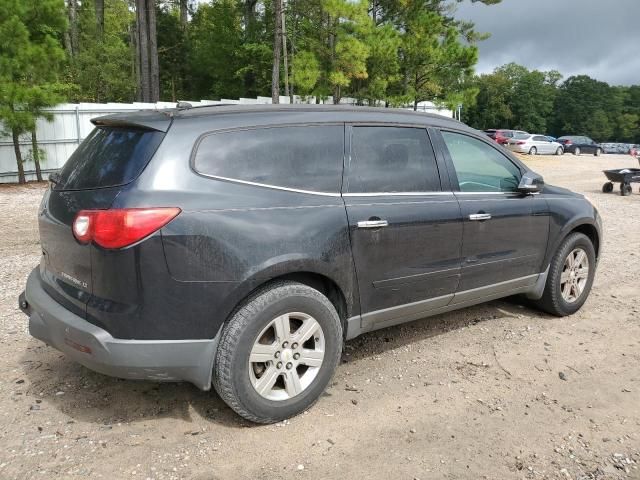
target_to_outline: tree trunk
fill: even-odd
[[[32,155],[34,162],[36,171],[37,181],[42,182],[43,180],[41,171],[40,160],[40,152],[37,141],[36,128],[34,128],[31,132],[32,151]]]
[[[283,7],[281,17],[282,39],[283,68],[284,66],[284,94],[286,97],[290,97],[289,86],[289,75],[288,60],[287,43],[287,39],[285,17],[285,12]],[[291,99],[289,103],[293,103]]]
[[[140,76],[140,57],[138,32],[136,23],[130,24],[130,30],[129,32],[130,36],[131,58],[133,59],[131,67],[132,71],[131,72],[132,76],[135,80],[135,90],[132,102],[133,101],[141,101],[141,96],[140,85],[141,81]]]
[[[69,33],[69,50],[70,56],[75,56],[78,52],[78,32],[77,9],[77,0],[68,0]]]
[[[149,43],[149,56],[150,86],[151,102],[158,102],[160,98],[159,85],[159,63],[157,45],[157,36],[156,15],[155,0],[147,0],[148,27]]]
[[[139,99],[143,102],[149,102],[151,97],[150,84],[149,58],[148,37],[148,25],[146,11],[146,0],[136,0],[137,29],[138,37],[138,59],[140,76],[139,93]]]
[[[104,0],[95,0],[95,14],[96,18],[97,36],[100,42],[102,40],[104,29]]]
[[[186,26],[188,21],[188,0],[179,0],[180,22],[181,25],[183,29],[187,27]]]
[[[245,44],[251,44],[255,43],[256,31],[256,8],[257,0],[244,0],[244,40]],[[252,69],[248,69],[244,75],[244,87],[245,95],[252,97],[256,93],[255,84],[255,75]]]
[[[25,184],[26,180],[23,165],[22,155],[21,153],[19,141],[19,133],[17,129],[12,129],[12,137],[14,148],[15,155],[18,169],[18,182],[21,184]]]
[[[272,104],[279,104],[280,84],[280,63],[282,39],[282,5],[281,0],[275,0],[274,5],[274,33],[273,56],[272,83]]]

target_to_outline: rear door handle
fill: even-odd
[[[376,228],[387,227],[388,225],[388,221],[384,220],[369,220],[367,221],[358,221],[357,224],[358,228]]]
[[[491,214],[487,213],[480,213],[476,214],[470,214],[469,216],[469,220],[474,221],[481,221],[488,220],[492,218]]]

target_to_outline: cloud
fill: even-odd
[[[556,69],[566,77],[582,74],[616,85],[640,84],[640,0],[611,0],[606,2],[601,0],[502,0],[501,4],[490,6],[466,0],[457,7],[456,18],[474,21],[477,31],[490,33],[492,37],[480,43],[480,59],[477,69],[479,73],[486,73],[505,63],[515,62],[531,68],[545,70]]]

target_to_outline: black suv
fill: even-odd
[[[593,282],[601,237],[599,213],[583,196],[544,184],[542,178],[480,132],[441,116],[388,109],[300,106],[194,108],[109,115],[94,120],[96,127],[52,180],[38,212],[43,256],[19,300],[32,335],[98,372],[126,378],[192,382],[204,391],[213,387],[236,412],[252,421],[267,423],[290,417],[310,407],[324,391],[339,361],[344,341],[366,332],[515,294],[525,294],[544,310],[559,316],[575,313],[586,300]]]
[[[596,156],[600,156],[604,150],[602,146],[590,138],[585,136],[561,136],[556,141],[561,144],[562,144],[565,152],[577,155],[584,153],[592,154]]]

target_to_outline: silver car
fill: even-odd
[[[516,152],[534,155],[539,154],[550,154],[561,155],[565,152],[563,146],[549,137],[537,134],[517,134],[507,142],[506,147],[510,150]]]

